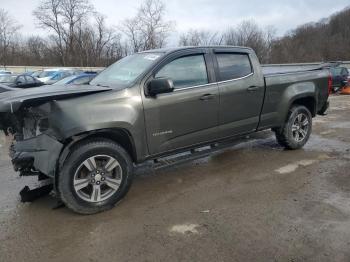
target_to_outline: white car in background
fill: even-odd
[[[12,74],[12,72],[5,70],[0,70],[0,75],[8,75]]]
[[[47,69],[42,71],[37,77],[37,79],[46,84],[52,84],[56,82],[69,76],[82,73],[82,71],[80,70],[68,69],[66,68],[62,69],[58,68],[56,69]]]

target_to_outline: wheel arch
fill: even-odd
[[[137,154],[134,140],[131,134],[127,130],[120,128],[116,128],[112,129],[103,129],[85,132],[72,137],[65,140],[63,144],[64,144],[63,150],[61,152],[58,164],[58,168],[59,170],[65,160],[68,156],[71,148],[76,145],[90,139],[95,138],[107,139],[119,144],[119,145],[125,149],[130,156],[133,162],[137,162]]]
[[[316,100],[314,96],[300,96],[302,97],[298,97],[292,100],[290,105],[289,108],[289,109],[294,106],[297,105],[301,105],[306,107],[310,112],[313,118],[314,117],[316,116]]]

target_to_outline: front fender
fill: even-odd
[[[133,95],[130,90],[126,90],[118,92],[96,94],[92,96],[83,97],[59,101],[53,101],[51,104],[51,112],[49,118],[50,127],[56,135],[61,141],[65,141],[75,136],[79,136],[82,134],[100,130],[111,130],[122,129],[127,131],[132,137],[135,143],[135,150],[139,156],[147,155],[148,151],[144,126],[144,118],[142,102],[140,95]]]

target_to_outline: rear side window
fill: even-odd
[[[253,72],[249,57],[247,54],[222,53],[217,53],[219,54],[216,54],[219,70],[220,78],[221,81],[231,80],[247,76]]]
[[[343,68],[342,73],[343,76],[348,76],[349,74],[348,70],[345,68]]]
[[[206,66],[204,56],[202,55],[193,55],[179,58],[172,61],[166,65],[156,74],[155,78],[168,78],[173,80],[175,89],[188,87],[206,84],[208,84],[208,79]]]
[[[72,84],[79,85],[86,84],[90,81],[90,77],[88,76],[85,76],[81,77],[77,79],[72,81]]]

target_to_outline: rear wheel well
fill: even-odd
[[[304,98],[299,98],[294,101],[290,107],[291,108],[295,105],[301,105],[306,107],[311,113],[312,117],[315,117],[316,115],[316,102],[314,98],[312,97],[302,97]]]

